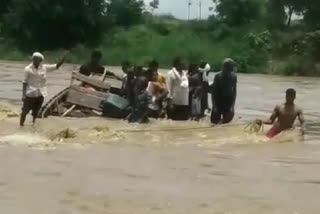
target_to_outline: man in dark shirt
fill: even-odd
[[[231,59],[225,59],[223,63],[223,67],[222,71],[215,76],[213,87],[213,97],[212,95],[213,110],[211,116],[211,122],[215,124],[223,123],[224,124],[228,123],[232,121],[234,117],[234,108],[236,100],[237,94],[237,75],[233,72],[234,68],[234,61]]]
[[[93,74],[99,74],[103,75],[105,71],[105,68],[101,65],[102,53],[99,51],[96,50],[92,52],[90,61],[88,63],[81,65],[79,73],[80,73],[87,76],[91,76]],[[116,77],[115,74],[109,71],[106,71],[106,75],[112,76]]]

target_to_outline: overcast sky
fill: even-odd
[[[169,13],[180,19],[187,19],[188,17],[188,0],[159,0],[160,4],[159,9],[155,11],[158,14],[167,14]],[[190,11],[190,19],[199,18],[199,12],[200,14],[199,5],[200,0],[190,0],[192,3]],[[202,4],[202,16],[203,18],[207,18],[211,13],[208,8],[213,6],[213,1],[211,0],[201,0]],[[152,0],[144,0],[148,3]]]

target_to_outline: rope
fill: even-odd
[[[250,122],[245,126],[244,130],[247,132],[252,133],[256,133],[263,132],[264,130],[264,126],[261,122],[261,124],[259,124],[255,121],[251,122]]]
[[[134,133],[152,132],[171,132],[180,131],[195,130],[199,130],[216,129],[222,128],[231,127],[242,125],[245,125],[244,124],[239,124],[241,123],[237,124],[230,124],[218,125],[214,125],[199,127],[184,127],[172,128],[174,127],[169,128],[155,129],[150,129],[134,130],[130,129],[116,130],[116,132]]]

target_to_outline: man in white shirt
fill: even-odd
[[[184,69],[185,66],[180,58],[178,58],[174,60],[174,61],[172,70],[168,72],[167,77],[167,88],[169,93],[168,98],[169,98],[168,105],[168,118],[174,120],[188,120],[189,118],[189,82],[187,73]]]
[[[34,124],[37,117],[39,111],[43,103],[44,99],[47,95],[46,78],[47,80],[47,72],[50,72],[59,69],[64,62],[65,61],[65,57],[57,64],[50,65],[42,64],[44,57],[41,53],[37,52],[32,55],[32,63],[24,68],[25,74],[23,82],[23,89],[22,98],[23,104],[22,111],[20,119],[20,126],[24,126],[24,123],[27,115],[32,109],[33,122]]]

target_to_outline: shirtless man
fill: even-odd
[[[305,131],[305,122],[303,114],[303,111],[297,106],[296,106],[294,102],[296,97],[296,91],[293,89],[288,89],[286,92],[286,101],[284,104],[276,106],[269,120],[264,121],[260,120],[255,121],[260,125],[263,124],[274,125],[269,131],[267,134],[267,137],[272,138],[279,134],[283,131],[288,130],[292,128],[297,117],[299,119],[301,126],[301,130],[303,135]]]

